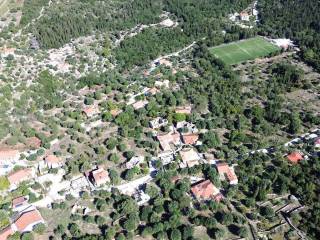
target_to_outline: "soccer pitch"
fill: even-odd
[[[254,38],[248,39],[231,43],[218,46],[210,49],[210,52],[214,54],[214,56],[220,59],[227,64],[231,64],[230,65],[238,63],[249,60],[252,60],[259,57],[264,57],[271,53],[281,49],[277,46],[272,44],[266,40],[261,37],[256,37]]]

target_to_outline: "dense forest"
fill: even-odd
[[[105,31],[122,30],[131,28],[139,24],[146,24],[158,22],[162,7],[161,2],[148,0],[122,1],[116,1],[113,3],[106,1],[87,0],[85,1],[75,1],[65,2],[61,5],[57,4],[57,5],[49,9],[46,15],[41,18],[36,24],[34,28],[34,33],[40,42],[43,48],[54,48],[59,47],[67,43],[72,39],[82,36],[88,35],[94,31],[100,30]]]
[[[251,2],[250,0],[243,0],[239,1],[233,0],[222,1],[216,0],[201,0],[196,2],[191,0],[166,0],[165,3],[164,9],[176,15],[182,22],[182,27],[183,31],[186,35],[195,39],[199,39],[206,36],[210,35],[210,33],[221,30],[221,25],[223,24],[222,17],[224,17],[228,14],[234,11],[239,11],[247,7]]]
[[[268,35],[272,37],[283,37],[290,38],[296,41],[302,50],[301,54],[304,60],[315,67],[318,70],[320,70],[320,16],[319,12],[320,6],[320,2],[316,0],[295,1],[281,0],[282,1],[274,0],[261,0],[258,5],[260,14],[260,33],[264,35]]]
[[[87,35],[96,30],[107,31],[116,31],[129,29],[139,24],[147,24],[160,22],[159,17],[164,11],[177,15],[180,27],[165,34],[176,35],[175,45],[184,46],[186,38],[189,42],[207,37],[210,39],[216,34],[221,35],[221,31],[224,24],[222,19],[233,10],[240,10],[251,2],[247,0],[233,1],[202,0],[200,4],[189,0],[179,1],[163,1],[159,0],[155,1],[146,0],[134,1],[117,1],[113,3],[92,0],[88,1],[64,3],[62,6],[58,4],[48,10],[47,14],[42,17],[34,26],[34,33],[41,43],[42,48],[48,48],[59,47],[77,37]],[[146,38],[151,38],[154,44],[152,47],[163,48],[165,49],[169,43],[168,39],[158,39],[158,41],[153,41],[153,36],[147,36]],[[242,32],[239,28],[237,32]],[[177,34],[177,30],[182,31]],[[231,34],[235,31],[231,29]],[[229,37],[231,41],[234,37]],[[246,34],[242,33],[243,38]],[[234,39],[238,41],[239,37]],[[157,47],[155,43],[160,45]],[[222,43],[218,41],[215,43]]]

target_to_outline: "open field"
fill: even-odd
[[[215,47],[211,48],[210,50],[216,57],[220,59],[227,64],[231,64],[230,65],[257,58],[266,56],[273,52],[274,52],[280,49],[277,46],[272,44],[266,40],[260,37],[257,37],[245,40],[222,45]]]

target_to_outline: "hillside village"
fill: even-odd
[[[259,1],[243,1],[218,16],[213,30],[193,36],[185,9],[175,1],[161,5],[144,0],[140,3],[103,3],[88,8],[88,3],[52,1],[14,1],[10,4],[4,0],[1,7],[0,64],[0,239],[165,239],[315,239],[319,230],[318,221],[319,174],[320,138],[319,101],[320,75],[311,64],[305,63],[300,54],[305,48],[292,39],[270,35],[264,36],[258,30],[260,25]],[[105,27],[100,21],[99,28],[87,34],[87,30],[59,39],[60,29],[56,28],[56,43],[43,28],[51,18],[54,27],[56,14],[74,8],[78,14],[88,10],[88,25],[104,11],[120,21]],[[208,21],[206,10],[201,19],[195,18],[195,25]],[[238,60],[236,64],[228,64],[227,59]],[[202,11],[193,5],[195,15]],[[203,7],[213,7],[209,0]],[[248,41],[252,41],[256,46],[249,46]],[[78,21],[69,19],[71,25]]]

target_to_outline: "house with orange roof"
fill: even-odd
[[[215,186],[212,184],[210,180],[204,180],[202,181],[197,183],[191,187],[191,191],[194,197],[195,197],[199,200],[211,200],[220,201],[222,197],[222,196],[219,189]]]
[[[100,186],[107,183],[107,182],[111,182],[110,181],[109,173],[107,171],[100,167],[98,167],[98,168],[89,172],[85,174],[89,181],[93,183],[96,186]]]
[[[4,229],[0,231],[0,240],[7,240],[9,236],[14,234],[14,231],[11,226],[9,226]]]
[[[167,59],[163,58],[159,60],[157,64],[160,65],[164,65],[168,67],[172,67],[172,63]]]
[[[94,116],[100,113],[99,107],[95,105],[90,105],[92,106],[85,106],[83,109],[83,113],[89,118]]]
[[[120,109],[112,109],[111,111],[110,109],[110,114],[114,117],[115,117],[121,113],[123,111]]]
[[[21,169],[17,171],[13,172],[8,175],[8,179],[10,183],[12,189],[15,189],[21,182],[33,179],[35,176],[35,171],[31,168],[24,168],[26,169]]]
[[[173,150],[172,145],[176,146],[181,144],[180,135],[180,133],[168,133],[166,134],[162,134],[157,136],[157,140],[158,140],[163,151],[169,151]]]
[[[199,164],[199,162],[201,158],[197,151],[193,148],[184,148],[186,149],[182,149],[179,153],[182,161],[182,165],[181,163],[180,167],[189,167],[189,168]]]
[[[3,149],[5,150],[0,150],[0,165],[2,164],[6,164],[18,161],[20,157],[20,154],[18,150],[8,149]]]
[[[14,231],[18,231],[21,233],[28,232],[32,231],[35,226],[41,223],[45,223],[39,211],[35,209],[32,210],[27,212],[23,212],[14,222],[11,226]]]
[[[233,168],[231,167],[226,163],[217,163],[216,166],[218,172],[220,176],[220,179],[223,180],[227,179],[231,185],[235,185],[238,184],[238,179],[235,173]]]
[[[250,19],[250,17],[248,13],[244,11],[239,14],[241,15],[239,15],[241,20],[244,21],[249,21]]]
[[[287,154],[287,158],[292,164],[296,164],[300,161],[303,160],[303,156],[300,154],[302,153],[300,153],[296,151],[297,152],[293,152],[288,155]]]
[[[144,107],[148,104],[148,101],[146,100],[142,100],[138,101],[132,104],[133,108],[136,110],[140,109]]]
[[[29,200],[28,196],[21,196],[19,197],[18,197],[12,200],[12,207],[13,211],[19,211],[19,212],[23,209],[27,208],[29,206],[28,201]]]
[[[148,91],[148,94],[153,95],[157,94],[159,91],[157,88],[154,87],[152,88]]]
[[[52,154],[50,154],[46,156],[44,160],[45,164],[46,167],[51,168],[58,168],[62,166],[63,165],[63,161],[62,158]]]
[[[196,144],[199,138],[199,135],[195,133],[191,133],[193,134],[186,134],[182,135],[182,139],[183,143],[188,145],[192,145]]]

